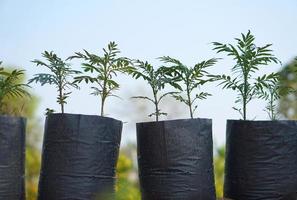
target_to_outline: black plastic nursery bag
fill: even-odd
[[[46,120],[43,148],[42,161],[42,166],[39,185],[39,200],[92,200],[90,199],[107,200],[112,199],[114,191],[115,177],[115,170],[119,151],[121,136],[122,122],[111,118],[96,116],[68,114],[50,114]]]
[[[227,120],[227,127],[226,162],[225,175],[224,196],[236,200],[297,200],[297,121],[247,121]]]
[[[25,182],[24,178],[25,174],[25,140],[26,120],[20,117],[0,116],[0,200],[25,200]]]
[[[185,120],[178,120],[142,123],[137,123],[137,133],[138,159],[140,183],[143,200],[215,200],[214,176],[213,171],[213,153],[212,130],[212,123],[210,119],[187,119]]]

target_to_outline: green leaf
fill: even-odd
[[[142,99],[150,101],[154,104],[155,104],[154,100],[148,97],[144,96],[134,96],[130,98],[138,99]]]
[[[189,67],[182,63],[178,60],[168,56],[164,56],[159,58],[162,61],[169,66],[162,66],[163,73],[168,80],[170,81],[166,81],[172,86],[177,89],[181,92],[187,92],[187,99],[185,99],[180,95],[173,95],[177,100],[184,103],[191,108],[191,101],[192,103],[191,95],[194,89],[197,89],[205,83],[213,81],[215,77],[209,78],[208,73],[205,69],[212,66],[217,63],[218,59],[214,58],[207,60],[198,63],[192,67]],[[186,86],[184,91],[182,85]],[[220,45],[219,43],[215,43],[216,45]]]
[[[246,34],[241,34],[241,38],[235,38],[237,44],[225,44],[217,42],[213,43],[214,47],[213,49],[218,53],[224,53],[233,59],[235,63],[231,70],[232,72],[232,76],[223,75],[219,76],[215,75],[209,77],[213,81],[219,81],[223,88],[235,90],[237,93],[237,98],[236,103],[242,104],[242,109],[235,108],[242,115],[244,120],[246,119],[247,107],[248,103],[253,99],[257,97],[256,95],[265,90],[262,88],[274,79],[271,77],[262,77],[258,79],[254,78],[255,74],[259,71],[262,66],[268,65],[272,63],[280,63],[278,59],[272,54],[271,44],[267,44],[263,46],[257,46],[255,43],[255,38],[249,30]],[[262,96],[265,94],[263,92]]]

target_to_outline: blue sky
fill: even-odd
[[[27,70],[28,78],[42,70],[34,66],[30,61],[37,58],[41,58],[41,53],[45,50],[54,50],[60,57],[65,58],[84,48],[94,53],[102,54],[101,49],[106,46],[109,41],[116,41],[124,56],[146,60],[157,66],[161,64],[154,58],[165,55],[178,58],[190,66],[202,60],[214,57],[223,57],[223,55],[216,55],[212,50],[211,41],[234,42],[233,38],[250,29],[256,37],[256,44],[262,45],[268,43],[273,43],[274,54],[284,63],[289,62],[297,53],[297,14],[297,0],[291,0],[280,1],[274,0],[227,0],[223,1],[215,0],[202,1],[194,0],[165,0],[161,1],[153,0],[111,0],[107,1],[93,0],[78,1],[72,0],[50,0],[46,1],[34,0],[0,0],[0,60],[7,65],[19,66]],[[118,80],[123,84],[118,93],[124,100],[109,99],[106,109],[109,115],[127,122],[123,131],[123,138],[125,142],[135,140],[135,122],[151,120],[146,116],[154,108],[147,103],[131,100],[130,96],[136,95],[149,94],[149,88],[141,81],[134,81],[129,78],[120,76]],[[238,119],[239,115],[232,110],[235,94],[231,91],[223,91],[213,83],[204,89],[213,94],[208,100],[199,102],[198,117],[213,118],[213,132],[216,143],[223,144],[225,139],[225,119]],[[66,106],[66,111],[72,113],[99,114],[99,99],[89,95],[90,91],[88,86],[82,86],[81,91],[74,91],[72,97]],[[48,107],[58,110],[58,105],[56,105],[55,89],[48,87],[42,88],[38,85],[32,85],[34,93],[39,95],[41,99],[38,115],[43,119],[44,110]],[[169,113],[168,119],[181,118],[188,118],[187,109],[173,100],[169,100],[162,105],[163,109]],[[249,109],[249,119],[267,119],[266,115],[262,110],[265,105],[262,101],[254,101]],[[228,73],[232,64],[232,60],[224,59],[211,69],[211,73]],[[266,71],[278,70],[280,66],[266,66]],[[73,67],[79,69],[79,62],[73,62]]]

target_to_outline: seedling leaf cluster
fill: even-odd
[[[190,117],[193,118],[198,105],[195,104],[198,99],[201,100],[205,99],[209,96],[211,96],[211,94],[207,92],[202,92],[198,93],[193,97],[192,93],[195,89],[199,88],[206,83],[212,80],[204,78],[209,74],[206,70],[206,68],[213,66],[217,61],[216,57],[196,64],[195,63],[194,67],[189,67],[185,65],[178,60],[168,56],[164,56],[159,59],[165,63],[171,66],[164,68],[164,73],[171,78],[170,84],[179,91],[172,96],[177,100],[187,105],[190,113]],[[186,92],[186,98],[182,95],[184,91]],[[185,90],[183,88],[183,84],[185,86]]]
[[[212,80],[220,81],[220,85],[222,85],[224,89],[231,89],[237,91],[237,98],[235,102],[236,104],[240,104],[243,107],[234,107],[242,116],[243,120],[247,120],[247,106],[250,101],[258,96],[260,88],[266,86],[262,84],[271,81],[271,76],[262,77],[261,81],[255,76],[255,72],[259,71],[260,67],[273,63],[277,64],[281,62],[272,54],[271,44],[267,44],[263,46],[255,46],[255,38],[249,30],[247,34],[241,34],[241,38],[235,38],[237,45],[229,44],[225,44],[217,42],[213,42],[214,50],[218,53],[225,53],[235,61],[235,65],[231,69],[233,76],[223,75],[213,75],[209,76],[214,79]]]
[[[149,114],[149,117],[155,116],[156,121],[159,121],[159,116],[163,115],[167,115],[167,113],[161,111],[161,110],[159,105],[164,98],[166,96],[175,94],[177,92],[166,92],[162,94],[160,94],[160,93],[170,81],[170,79],[166,78],[164,72],[164,68],[161,67],[157,69],[154,69],[154,67],[146,61],[135,60],[134,62],[135,68],[132,72],[131,75],[136,79],[142,78],[144,80],[148,83],[152,90],[153,96],[153,98],[152,98],[145,96],[135,96],[131,98],[135,98],[147,100],[153,103],[155,108],[155,110],[153,113]]]
[[[69,64],[64,61],[52,52],[45,51],[42,55],[48,62],[37,60],[32,61],[38,66],[43,66],[48,68],[52,73],[44,73],[36,74],[28,83],[39,82],[43,85],[48,84],[56,86],[58,92],[57,101],[61,106],[62,113],[64,113],[64,105],[71,92],[67,91],[70,87],[77,88],[81,82],[90,83],[93,91],[91,94],[100,97],[101,104],[100,111],[101,116],[105,116],[105,105],[108,97],[118,97],[115,93],[121,86],[115,79],[119,73],[128,74],[137,79],[141,78],[148,83],[152,91],[152,97],[144,96],[134,96],[133,98],[146,100],[154,104],[154,111],[148,117],[155,117],[157,122],[160,116],[168,114],[160,110],[160,104],[166,96],[171,96],[187,106],[189,111],[190,117],[194,119],[194,115],[198,108],[197,101],[207,99],[211,94],[206,91],[200,91],[201,87],[208,82],[218,81],[223,89],[230,89],[237,92],[234,109],[239,112],[243,120],[247,119],[248,104],[255,98],[261,98],[268,102],[265,110],[268,114],[270,119],[274,120],[278,118],[277,106],[276,103],[282,96],[293,92],[292,88],[282,85],[279,73],[274,73],[258,76],[258,73],[263,66],[282,63],[273,55],[270,43],[259,47],[255,43],[255,38],[249,30],[246,34],[242,33],[240,38],[235,38],[236,44],[212,42],[216,53],[223,53],[232,58],[235,63],[231,69],[232,75],[212,75],[207,70],[209,67],[214,66],[218,62],[219,58],[214,58],[200,62],[191,67],[184,64],[179,60],[168,56],[159,57],[159,60],[165,64],[157,69],[147,61],[135,60],[119,56],[120,52],[115,42],[110,42],[105,49],[104,47],[102,56],[91,53],[85,49],[81,52],[77,52],[66,60],[78,59],[82,60],[82,68],[85,73],[71,69]],[[170,85],[177,91],[168,91],[164,90],[166,85]],[[48,108],[47,113],[49,114],[54,111]],[[70,82],[69,78],[74,78]]]
[[[36,64],[36,66],[40,66],[45,67],[49,69],[51,73],[43,73],[35,74],[33,78],[29,80],[29,84],[33,82],[40,83],[42,86],[47,84],[52,85],[56,87],[58,93],[57,98],[57,102],[60,106],[61,108],[61,112],[64,113],[64,106],[67,102],[67,99],[71,93],[71,92],[67,90],[72,87],[73,88],[78,89],[78,88],[77,84],[71,81],[69,81],[69,78],[72,78],[74,74],[78,74],[81,72],[76,70],[72,70],[70,64],[69,64],[64,61],[59,57],[52,51],[48,52],[49,51],[45,51],[42,55],[46,60],[46,62],[37,59],[32,61],[32,62]]]
[[[124,57],[119,57],[118,55],[120,52],[115,42],[110,42],[107,47],[103,49],[104,54],[103,56],[99,56],[95,54],[90,53],[86,50],[83,50],[83,52],[78,52],[73,56],[72,56],[67,59],[81,59],[85,61],[82,64],[84,72],[94,74],[93,76],[89,75],[84,75],[75,77],[74,83],[80,83],[83,81],[86,83],[92,83],[95,85],[90,88],[94,91],[90,94],[97,96],[100,96],[101,102],[101,116],[104,116],[104,109],[105,103],[107,98],[112,96],[117,97],[114,93],[120,87],[119,83],[114,80],[118,73],[131,73],[133,68],[129,59]]]

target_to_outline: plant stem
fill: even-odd
[[[107,86],[108,75],[109,75],[107,63],[105,63],[103,67],[104,67],[103,72],[104,70],[103,74],[104,72],[104,77],[102,90],[101,101],[101,116],[104,116],[104,107],[106,98],[108,94],[107,95],[107,90],[106,86]]]
[[[99,115],[104,116],[104,110],[105,98],[102,98],[101,101],[101,114]]]
[[[243,98],[243,120],[246,120],[246,98]]]
[[[62,88],[60,84],[59,86],[59,96],[60,102],[61,112],[64,113],[64,103],[62,102],[63,100]]]
[[[190,93],[189,88],[189,84],[187,84],[187,92],[188,104],[190,112],[190,116],[192,120],[193,118],[193,114],[192,105]]]
[[[64,115],[64,106],[62,102],[61,106],[61,110]]]
[[[105,101],[107,96],[106,92],[107,93],[106,85],[106,81],[104,81],[102,92],[102,94],[101,98],[102,96],[101,101],[101,116],[104,116],[104,109]]]
[[[159,112],[158,105],[157,92],[153,89],[154,98],[155,110],[156,117],[156,121],[159,121]]]
[[[246,120],[246,108],[247,104],[248,92],[248,72],[247,74],[246,70],[244,70],[244,88],[243,103],[243,120]]]

